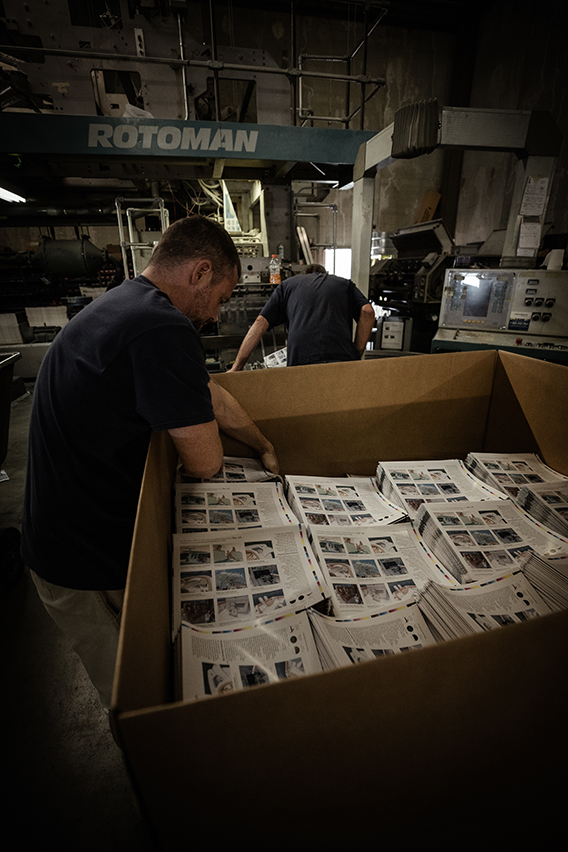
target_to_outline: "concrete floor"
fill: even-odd
[[[2,847],[8,851],[31,847],[31,843],[56,844],[57,850],[144,852],[153,848],[146,830],[138,817],[121,754],[110,732],[107,716],[78,658],[43,608],[29,575],[26,571],[16,587],[0,596],[0,669],[3,686],[2,707],[2,734],[4,740],[2,770],[5,792],[2,798]],[[10,480],[0,482],[0,529],[12,526],[20,529],[27,453],[27,440],[33,385],[26,385],[27,392],[12,403],[7,454],[2,466]]]

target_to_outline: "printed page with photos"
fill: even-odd
[[[176,483],[184,483],[207,482],[217,483],[281,481],[281,477],[266,470],[259,459],[253,458],[224,456],[222,466],[219,472],[209,479],[198,479],[185,474],[181,466],[177,468],[175,479]]]
[[[173,536],[172,627],[174,637],[182,624],[220,628],[244,627],[256,619],[268,616],[272,613],[295,610],[320,603],[324,596],[318,565],[305,531],[299,523],[285,527],[269,527],[261,529]]]
[[[532,585],[520,569],[486,583],[480,583],[462,587],[447,588],[430,582],[420,597],[419,606],[424,615],[443,639],[448,640],[486,631],[535,618],[550,613],[551,609]]]
[[[385,611],[357,620],[342,620],[323,615],[312,609],[308,613],[316,639],[322,667],[326,670],[372,660],[390,655],[419,649],[436,643],[433,635],[416,603],[414,602],[389,611]]]
[[[568,478],[543,463],[539,456],[533,453],[506,454],[488,453],[469,453],[466,459],[466,466],[474,475],[491,487],[497,489],[508,497],[515,499],[522,485],[531,485],[561,479],[568,482]]]
[[[296,524],[297,520],[286,504],[283,494],[282,484],[278,482],[257,483],[236,484],[180,483],[175,485],[175,505],[176,533],[183,534],[212,530],[253,528],[268,526]]]
[[[460,459],[417,461],[400,461],[380,462],[377,467],[377,483],[379,490],[386,499],[394,503],[406,512],[411,519],[415,518],[421,506],[426,503],[447,501],[448,503],[502,499],[501,491],[490,488],[472,475]]]
[[[456,505],[442,504],[426,504],[422,506],[413,525],[426,550],[441,567],[446,569],[459,585],[493,578],[509,572],[522,565],[530,553],[534,552],[547,557],[568,558],[568,541],[538,524],[509,499],[500,501],[474,502]]]
[[[428,581],[434,579],[441,581],[445,577],[432,560],[427,556],[410,524],[376,525],[352,531],[337,526],[309,528],[310,539],[332,602],[333,612],[336,618],[361,618],[413,600]]]
[[[339,525],[344,526],[364,526],[372,524],[389,524],[405,519],[406,513],[383,498],[378,492],[373,478],[360,477],[331,478],[307,476],[286,476],[284,481],[286,498],[292,511],[300,521],[311,526]]]
[[[181,644],[181,685],[178,689],[180,700],[193,701],[248,688],[321,672],[322,668],[307,613],[303,611],[258,621],[247,628],[233,631],[214,631],[186,625],[182,628],[179,640]]]

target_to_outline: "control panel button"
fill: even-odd
[[[541,314],[537,312],[533,312],[531,316],[531,321],[540,321],[541,317]]]

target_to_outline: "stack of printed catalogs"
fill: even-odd
[[[552,482],[522,486],[517,497],[517,503],[534,518],[545,526],[557,532],[563,536],[568,536],[568,480],[560,480]]]
[[[458,584],[494,579],[521,566],[532,552],[550,558],[568,557],[568,540],[540,526],[510,500],[497,501],[467,502],[453,505],[443,504],[426,504],[422,506],[413,525],[425,548],[438,563],[445,568]]]
[[[530,453],[508,454],[486,453],[470,453],[466,459],[466,466],[471,473],[490,487],[499,491],[511,498],[516,499],[521,486],[536,484],[561,479],[568,481],[566,477],[544,464],[536,454]]]
[[[355,620],[348,619],[344,620],[331,618],[311,608],[308,613],[323,670],[356,664],[399,653],[405,653],[435,644],[436,638],[427,623],[417,603],[414,601],[407,604]]]
[[[180,465],[176,472],[176,483],[208,482],[216,483],[258,482],[271,481],[281,481],[281,477],[266,470],[259,459],[239,457],[224,456],[222,468],[210,479],[197,479],[184,473],[183,469]]]
[[[320,603],[324,596],[318,572],[318,565],[301,524],[192,534],[174,534],[173,539],[173,635],[185,624],[222,629],[234,629],[248,625],[251,621],[275,613],[280,614]]]
[[[358,529],[335,526],[310,528],[312,548],[319,563],[332,605],[333,615],[338,618],[363,618],[411,602],[425,586],[429,580],[444,581],[444,575],[433,561],[428,557],[415,534],[411,524],[372,525]]]
[[[308,476],[285,476],[285,493],[288,505],[299,521],[310,526],[327,526],[331,525],[352,526],[365,526],[373,524],[390,524],[404,519],[406,515],[405,511],[386,500],[378,492],[373,477],[357,477],[335,478]]]
[[[380,493],[407,513],[411,519],[415,518],[421,506],[427,503],[477,501],[501,499],[500,492],[485,485],[473,476],[466,468],[463,462],[457,459],[448,460],[380,462],[377,467],[377,482]]]
[[[434,634],[438,634],[444,641],[469,635],[524,621],[550,613],[550,607],[525,575],[524,570],[518,569],[489,582],[480,582],[463,587],[446,588],[431,581],[419,598],[419,606]]]
[[[546,559],[535,554],[531,554],[522,569],[523,573],[538,591],[553,611],[560,611],[568,609],[568,559]]]
[[[239,483],[176,483],[175,490],[176,533],[196,533],[214,530],[226,530],[294,523],[296,519],[290,511],[284,499],[282,483],[276,482]]]

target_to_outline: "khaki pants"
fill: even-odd
[[[66,634],[74,650],[80,657],[90,679],[97,690],[103,707],[110,708],[119,635],[121,615],[125,590],[91,591],[69,589],[49,583],[30,570],[30,572],[39,595],[47,611],[59,628]]]

